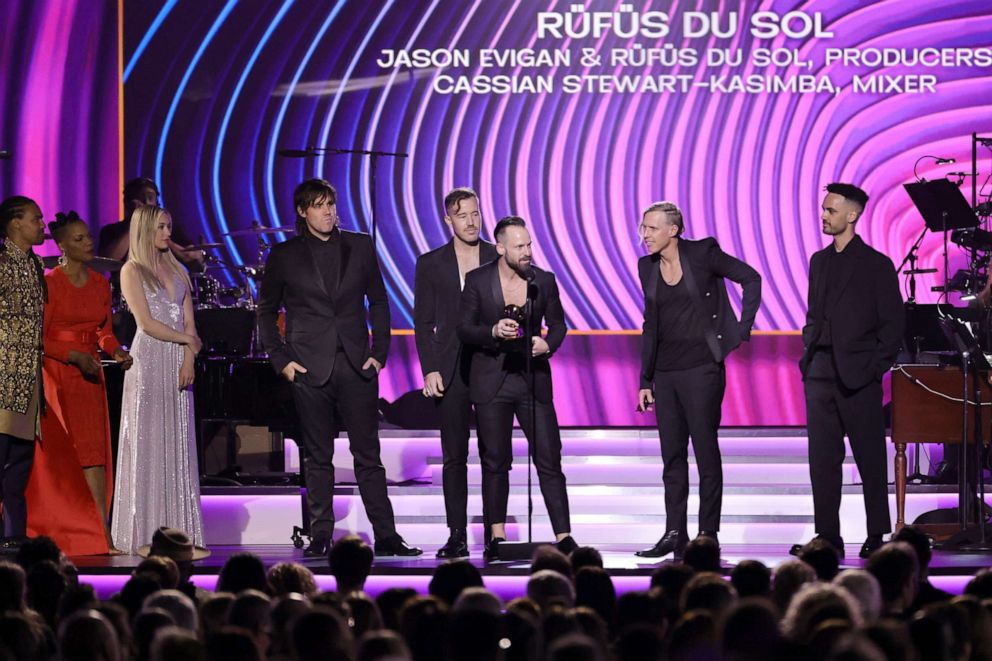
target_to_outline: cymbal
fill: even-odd
[[[97,256],[86,264],[86,266],[97,272],[115,272],[120,270],[123,266],[123,262],[104,257]],[[45,268],[56,268],[59,264],[59,255],[50,255],[42,257],[42,261]]]
[[[125,262],[98,256],[86,264],[88,267],[99,272],[115,272],[121,270]]]
[[[222,236],[253,236],[280,233],[295,233],[295,228],[290,226],[268,227],[256,225],[246,229],[231,231]]]
[[[224,244],[218,243],[205,243],[201,244],[197,244],[191,245],[184,249],[191,250],[212,250],[222,248]]]

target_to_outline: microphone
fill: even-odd
[[[0,160],[10,159],[13,155],[11,151],[9,150],[0,150]]]
[[[956,158],[939,158],[939,157],[935,159],[937,165],[944,164],[952,164],[956,162]]]
[[[315,155],[317,153],[310,148],[305,149],[280,149],[276,151],[280,156],[292,158],[303,158]]]

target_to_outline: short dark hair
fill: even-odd
[[[81,223],[85,225],[85,221],[78,215],[76,211],[70,211],[67,213],[60,212],[56,214],[56,220],[48,223],[49,232],[56,243],[60,243],[66,235],[69,226],[76,223]]]
[[[916,553],[921,571],[927,570],[932,557],[931,545],[933,540],[930,536],[912,524],[904,527],[890,537],[890,541],[902,541],[910,544]]]
[[[834,193],[860,205],[862,212],[868,203],[869,197],[865,191],[854,184],[835,182],[827,185],[824,189],[829,193]]]
[[[428,587],[429,593],[443,601],[450,606],[464,590],[470,587],[484,587],[482,576],[478,569],[467,560],[452,560],[444,563],[436,567]]]
[[[294,190],[294,212],[299,216],[298,209],[308,209],[321,199],[327,198],[331,204],[336,204],[336,190],[329,182],[323,179],[313,178],[304,181],[297,186]]]
[[[359,537],[355,535],[348,535],[339,539],[330,549],[328,555],[328,561],[331,573],[335,577],[339,590],[343,581],[348,586],[363,585],[371,571],[374,560],[373,550]]]
[[[900,595],[904,586],[908,584],[915,574],[918,581],[919,562],[913,549],[908,543],[898,541],[887,543],[872,554],[865,565],[865,569],[877,579],[880,585],[883,601],[887,605]]]
[[[26,588],[26,573],[20,565],[6,560],[0,560],[0,587],[4,588],[0,593],[0,611],[21,611],[25,608]]]
[[[156,195],[161,194],[154,180],[146,177],[137,177],[126,182],[123,189],[123,199],[126,205],[131,200],[139,196],[144,189],[149,188],[155,191]]]
[[[35,201],[25,196],[16,195],[6,198],[0,205],[0,238],[6,238],[9,223],[14,220],[24,216],[29,206],[33,205],[38,206]]]
[[[798,558],[812,567],[821,581],[832,581],[839,571],[840,556],[835,546],[824,538],[815,538],[801,548]]]
[[[462,201],[474,198],[478,201],[478,195],[474,190],[468,187],[459,187],[450,191],[445,197],[443,203],[446,214],[449,215],[458,211]]]
[[[508,227],[517,227],[526,228],[526,224],[522,217],[512,215],[508,215],[500,219],[495,226],[493,235],[498,242]]]
[[[771,589],[771,570],[763,563],[757,560],[744,560],[737,564],[730,573],[731,582],[737,591],[739,597],[744,598],[754,596],[767,596]]]
[[[712,537],[704,536],[699,536],[689,542],[686,547],[683,556],[683,562],[692,567],[697,572],[721,572],[719,544]]]

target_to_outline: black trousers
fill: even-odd
[[[655,408],[661,446],[666,515],[666,530],[687,534],[687,504],[689,492],[688,445],[691,436],[699,477],[699,530],[718,531],[720,526],[723,482],[721,457],[718,442],[718,433],[726,384],[724,363],[711,363],[683,370],[655,371]]]
[[[842,466],[845,455],[844,436],[848,436],[863,485],[868,535],[880,535],[891,531],[886,473],[885,433],[881,383],[875,382],[853,391],[844,387],[838,378],[832,353],[818,350],[812,357],[804,383],[807,415],[810,473],[814,504],[815,529],[818,534],[833,539],[841,538],[839,514],[842,494]]]
[[[434,400],[440,419],[440,430],[443,465],[442,476],[447,527],[454,529],[467,529],[467,503],[468,489],[467,468],[472,410],[468,386],[463,377],[460,370],[456,369],[450,383],[446,383],[443,397]],[[483,520],[487,522],[485,498],[483,499]],[[487,478],[484,470],[482,477],[484,494]]]
[[[532,429],[529,386],[524,375],[517,373],[509,373],[492,401],[476,405],[481,458],[484,474],[483,495],[488,522],[505,523],[509,490],[509,473],[512,462],[512,442],[513,418],[516,417],[530,444],[541,490],[555,535],[571,531],[565,478],[561,468],[561,442],[560,431],[553,403],[536,402],[536,427]]]
[[[31,473],[35,449],[35,441],[22,439],[6,434],[0,434],[0,502],[3,506],[4,518],[4,537],[26,537],[27,512],[24,493]]]
[[[381,462],[378,432],[378,377],[366,378],[353,368],[344,354],[338,352],[329,381],[320,385],[310,385],[306,374],[297,374],[293,389],[304,448],[306,452],[305,465],[307,500],[311,523],[311,537],[331,537],[334,528],[333,497],[334,476],[333,457],[334,439],[338,432],[334,414],[336,409],[348,433],[360,494],[376,540],[385,540],[396,536],[393,510],[387,495],[385,470]]]

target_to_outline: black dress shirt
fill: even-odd
[[[832,348],[831,320],[841,293],[840,283],[846,282],[856,266],[852,258],[844,251],[839,252],[832,250],[828,255],[826,266],[826,304],[822,310],[823,314],[823,330],[817,343],[817,347],[825,349]]]

